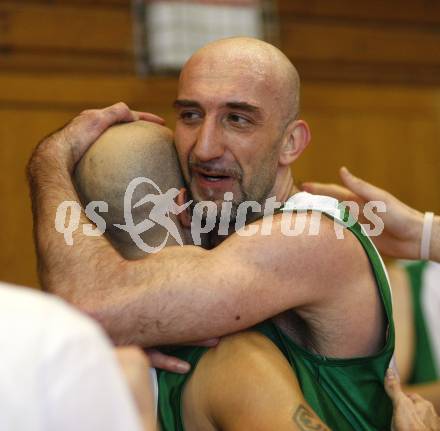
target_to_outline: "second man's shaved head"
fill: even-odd
[[[165,193],[172,188],[180,189],[183,184],[173,141],[173,136],[171,130],[157,124],[144,121],[137,121],[111,127],[94,143],[83,157],[77,167],[75,173],[75,183],[82,202],[85,206],[91,201],[104,201],[108,203],[108,212],[101,214],[106,221],[108,235],[113,244],[124,257],[132,259],[142,257],[145,253],[135,245],[128,233],[114,226],[116,224],[125,225],[124,206],[124,196],[128,186],[133,179],[143,177],[150,179]],[[167,233],[163,227],[156,225],[143,233],[142,237],[150,246],[156,246],[162,242]],[[147,218],[152,208],[151,204],[147,203],[135,208],[131,208],[134,224],[141,223]],[[156,195],[158,191],[148,184],[144,183],[137,186],[132,198],[132,205],[149,193]],[[178,222],[174,220],[178,227]]]

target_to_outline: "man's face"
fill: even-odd
[[[225,192],[232,192],[235,205],[247,200],[263,201],[270,194],[274,184],[277,170],[279,147],[278,143],[282,137],[281,115],[276,95],[270,81],[265,74],[252,72],[245,65],[226,62],[196,60],[186,67],[180,79],[178,97],[175,103],[177,117],[175,137],[176,146],[184,177],[195,201],[211,200],[221,205]]]

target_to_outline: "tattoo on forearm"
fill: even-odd
[[[321,423],[317,416],[313,414],[311,410],[304,406],[305,405],[300,404],[296,410],[293,417],[294,422],[296,423],[301,431],[331,431]]]

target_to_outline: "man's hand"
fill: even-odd
[[[391,194],[360,179],[351,174],[344,166],[340,171],[340,176],[343,183],[347,188],[337,185],[332,184],[306,183],[302,184],[303,190],[315,194],[320,194],[334,197],[340,201],[352,201],[357,202],[360,208],[359,214],[359,220],[362,224],[368,222],[363,216],[363,209],[365,204],[370,201],[383,201],[386,205],[386,212],[376,214],[384,221],[384,230],[382,234],[371,238],[382,253],[392,257],[412,259],[419,259],[420,255],[420,246],[423,224],[423,213],[411,208],[400,201]]]
[[[146,355],[138,348],[130,346],[116,348],[116,353],[118,361],[134,399],[143,425],[145,430],[152,431],[156,429],[156,421],[155,404],[151,379],[150,380],[149,362]]]
[[[150,113],[133,111],[124,103],[120,102],[102,109],[85,110],[72,120],[63,128],[46,138],[39,146],[39,151],[50,151],[66,164],[67,169],[71,174],[76,164],[87,150],[105,130],[116,123],[127,122],[138,120],[142,120],[165,124],[162,118]]]
[[[405,394],[402,390],[398,376],[389,368],[385,378],[385,389],[393,404],[393,411],[392,431],[436,431],[440,430],[440,418],[438,417],[432,404],[416,394]]]
[[[144,349],[150,360],[152,367],[180,374],[184,374],[188,372],[191,368],[189,363],[178,358],[164,353],[156,349]],[[219,338],[214,338],[198,342],[188,343],[184,345],[194,346],[213,347],[217,346],[220,340]]]

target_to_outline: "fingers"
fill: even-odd
[[[151,113],[136,111],[132,111],[136,119],[146,121],[153,122],[158,124],[163,125],[165,124],[165,120],[161,117]]]
[[[71,146],[73,157],[72,165],[75,165],[85,152],[89,146],[93,144],[104,131],[115,124],[133,121],[140,119],[146,121],[151,121],[160,124],[165,124],[162,118],[150,113],[133,111],[123,102],[120,102],[103,109],[99,109],[85,110],[78,116],[72,120],[67,127],[63,130],[65,139]]]
[[[346,167],[341,167],[340,172],[340,176],[342,181],[346,187],[366,201],[383,200],[386,196],[386,192],[379,188],[357,177],[350,173]]]
[[[416,393],[408,393],[407,396],[410,399],[415,403],[420,402],[428,402],[418,394]]]
[[[360,195],[360,196],[364,197],[366,191],[365,188],[364,184],[368,184],[367,183],[351,174],[345,166],[342,166],[339,171],[341,179],[345,186],[346,186],[355,193]]]
[[[79,160],[90,145],[94,143],[103,132],[112,125],[117,123],[133,121],[134,115],[125,103],[120,102],[106,108],[98,110],[99,109],[85,110],[75,118],[62,130],[65,139],[70,145],[74,158],[73,162],[75,163]]]
[[[133,111],[123,102],[120,102],[100,110],[96,109],[83,111],[78,118],[80,118],[83,122],[83,126],[89,129],[91,133],[95,132],[98,136],[105,130],[114,124],[139,120],[154,122],[160,124],[165,124],[164,119],[154,114],[145,112]]]
[[[134,114],[126,104],[122,102],[120,102],[105,108],[102,111],[104,121],[106,126],[108,127],[116,123],[133,121],[135,118]]]
[[[427,412],[435,412],[435,409],[433,404],[429,401],[424,398],[420,395],[416,393],[408,393],[407,396],[417,407],[422,409]]]
[[[379,188],[374,186],[350,173],[346,167],[342,167],[340,170],[340,176],[343,183],[346,187],[333,184],[324,184],[315,182],[305,183],[301,185],[302,190],[306,191],[313,194],[317,194],[331,196],[341,201],[369,201],[380,200],[384,201],[388,196],[386,192]]]
[[[401,400],[401,398],[407,396],[403,392],[401,387],[400,380],[397,374],[389,367],[386,373],[384,384],[385,391],[392,401],[394,406]]]
[[[158,368],[168,371],[180,374],[185,374],[191,369],[190,364],[175,357],[167,355],[155,349],[147,349],[146,352],[147,353],[151,363],[151,367]]]
[[[418,415],[424,422],[427,427],[426,429],[432,429],[439,430],[440,419],[438,416],[433,404],[429,401],[425,399],[417,393],[411,393],[406,395],[412,402]],[[428,424],[430,425],[428,428]]]
[[[402,390],[399,377],[390,367],[386,373],[384,385],[387,394],[392,400],[394,412],[393,417],[393,425],[391,429],[401,431],[412,430],[419,430],[438,429],[439,419],[432,404],[419,395],[414,393],[410,394],[405,394]]]
[[[83,111],[74,121],[79,129],[74,132],[79,133],[83,129],[87,130],[88,134],[87,136],[88,140],[96,140],[99,135],[110,126],[117,123],[133,121],[135,118],[128,106],[123,101],[102,109],[92,109]]]
[[[346,188],[339,185],[333,184],[326,184],[315,182],[307,182],[301,184],[301,189],[307,192],[318,195],[324,195],[333,197],[341,201],[348,201],[355,200],[356,196]]]

